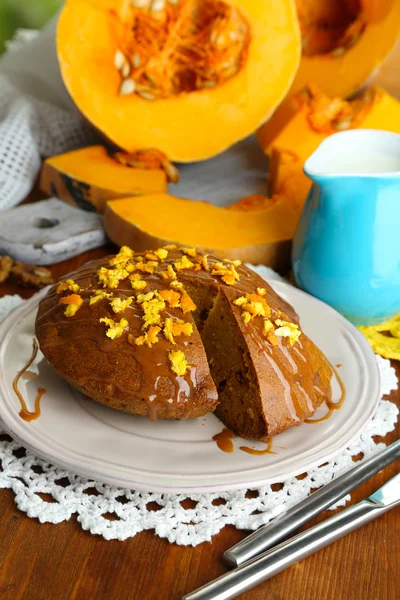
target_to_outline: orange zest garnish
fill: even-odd
[[[115,268],[109,269],[105,267],[101,267],[97,273],[99,283],[103,284],[103,288],[108,287],[113,289],[117,288],[120,282],[128,277],[129,273],[125,268]]]
[[[301,334],[301,330],[297,324],[279,318],[274,320],[274,324],[270,319],[271,313],[271,309],[264,297],[266,293],[265,288],[257,288],[257,294],[252,294],[248,293],[244,296],[239,297],[234,300],[233,304],[241,308],[241,317],[246,325],[256,318],[263,317],[262,332],[270,344],[274,346],[278,345],[278,338],[288,338],[290,345],[294,345],[297,341]],[[280,317],[283,314],[278,310],[277,312]]]
[[[178,271],[186,269],[191,269],[194,267],[194,263],[190,260],[188,259],[186,255],[183,255],[182,258],[178,259],[174,261],[174,266],[177,271]]]
[[[135,338],[130,333],[128,337],[128,343],[138,345],[136,346],[146,345],[150,347],[154,344],[158,342],[158,334],[161,330],[161,327],[152,325],[145,334]]]
[[[136,268],[140,271],[142,272],[146,272],[150,274],[154,273],[157,266],[158,266],[158,262],[156,261],[149,260],[149,261],[145,263],[145,262],[141,261],[136,264]]]
[[[211,271],[212,275],[219,276],[223,281],[229,285],[235,285],[235,283],[241,279],[235,267],[239,265],[236,263],[240,263],[240,261],[232,261],[226,265],[220,262],[211,264]]]
[[[184,321],[180,319],[173,319],[168,317],[165,319],[163,332],[166,338],[173,344],[175,344],[174,336],[175,337],[182,335],[190,336],[193,332],[193,328],[192,324]]]
[[[77,294],[71,294],[71,295],[60,298],[59,302],[63,304],[67,305],[65,310],[64,315],[68,317],[74,316],[84,302],[81,296]]]
[[[184,352],[180,350],[171,350],[168,354],[169,359],[171,364],[171,368],[174,373],[179,376],[185,375],[186,371],[191,368],[186,359]]]
[[[127,319],[123,318],[118,322],[106,317],[99,319],[100,323],[105,323],[108,329],[107,328],[106,334],[109,338],[114,339],[119,337],[123,334],[125,330],[129,325]]]
[[[207,259],[208,255],[206,254],[204,255],[200,255],[195,258],[195,262],[201,265],[201,266],[205,271],[209,271],[209,267]]]
[[[183,290],[181,297],[181,305],[183,312],[183,313],[187,313],[191,311],[195,311],[197,308],[196,304],[193,301],[188,294],[184,291]]]
[[[56,293],[59,294],[63,292],[64,291],[69,290],[75,293],[79,292],[80,290],[80,286],[73,281],[75,280],[69,279],[63,282],[60,282],[56,290]]]
[[[65,304],[82,304],[83,301],[80,295],[76,294],[71,294],[71,295],[60,298],[59,302]]]
[[[173,290],[161,290],[160,294],[164,300],[168,303],[169,306],[173,308],[181,306],[180,305],[180,303],[181,295],[177,292]]]

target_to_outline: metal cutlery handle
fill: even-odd
[[[350,532],[381,515],[393,506],[385,507],[369,500],[365,500],[344,510],[323,522],[305,531],[237,568],[230,571],[201,588],[184,596],[183,600],[228,600],[238,595],[281,572],[293,564],[309,556]]]
[[[278,517],[270,524],[263,526],[224,553],[224,557],[227,563],[232,566],[239,566],[275,545],[287,536],[370,478],[390,463],[396,458],[400,456],[400,439],[377,454],[358,465],[315,492],[284,514]]]

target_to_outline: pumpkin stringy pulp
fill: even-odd
[[[243,15],[233,6],[221,1],[209,0],[132,0],[123,12],[117,16],[115,25],[119,29],[117,37],[120,41],[114,56],[114,65],[121,75],[120,95],[136,94],[142,98],[151,101],[220,85],[238,73],[246,59],[250,35],[249,27]]]

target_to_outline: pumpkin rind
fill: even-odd
[[[55,196],[68,203],[90,211],[103,212],[107,200],[124,197],[128,195],[140,195],[167,191],[167,178],[165,172],[160,169],[150,169],[132,168],[124,166],[107,154],[107,149],[100,144],[48,158],[44,162],[40,179],[40,187],[42,191],[51,196]]]
[[[274,268],[281,269],[289,265],[290,245],[299,217],[299,212],[286,197],[276,198],[272,204],[267,203],[266,207],[243,210],[240,206],[235,210],[217,207],[205,202],[196,202],[162,194],[133,198],[110,201],[106,207],[104,224],[107,235],[119,246],[128,245],[136,250],[152,249],[167,244],[174,243],[185,246],[192,246],[227,258],[238,259],[247,262],[266,264]]]
[[[117,12],[127,2],[106,0],[67,0],[59,20],[57,34],[57,50],[63,81],[80,111],[101,133],[118,146],[130,152],[138,148],[156,148],[166,154],[170,160],[185,162],[205,159],[217,154],[254,131],[273,111],[285,95],[293,80],[300,58],[300,37],[293,0],[227,0],[240,10],[250,27],[251,37],[247,50],[247,59],[237,74],[220,85],[151,102],[135,95],[119,95],[120,77],[114,65],[113,58],[118,48],[115,20]]]

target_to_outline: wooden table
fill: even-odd
[[[149,530],[123,542],[105,540],[82,531],[74,516],[71,521],[57,525],[43,524],[30,519],[15,508],[12,491],[0,489],[0,600],[97,599],[178,600],[186,593],[202,585],[226,570],[221,558],[223,551],[244,537],[246,533],[228,526],[209,542],[193,548],[179,547],[157,537]],[[399,597],[400,573],[400,510],[394,509],[383,517],[325,549],[255,589],[240,596],[244,600],[284,599],[303,600],[394,600]],[[113,252],[113,247],[92,251],[52,267],[54,277],[59,278],[88,260]],[[356,502],[372,493],[399,470],[399,463],[388,467],[353,494],[352,502]],[[10,283],[0,285],[0,295],[17,293],[26,298],[33,294],[34,289],[24,289]],[[385,442],[390,443],[399,437],[400,427],[399,423],[396,431],[387,436]],[[391,394],[391,399],[400,405],[400,391]],[[329,513],[321,516],[316,522],[333,514]],[[400,378],[400,366],[398,362],[395,366]]]

